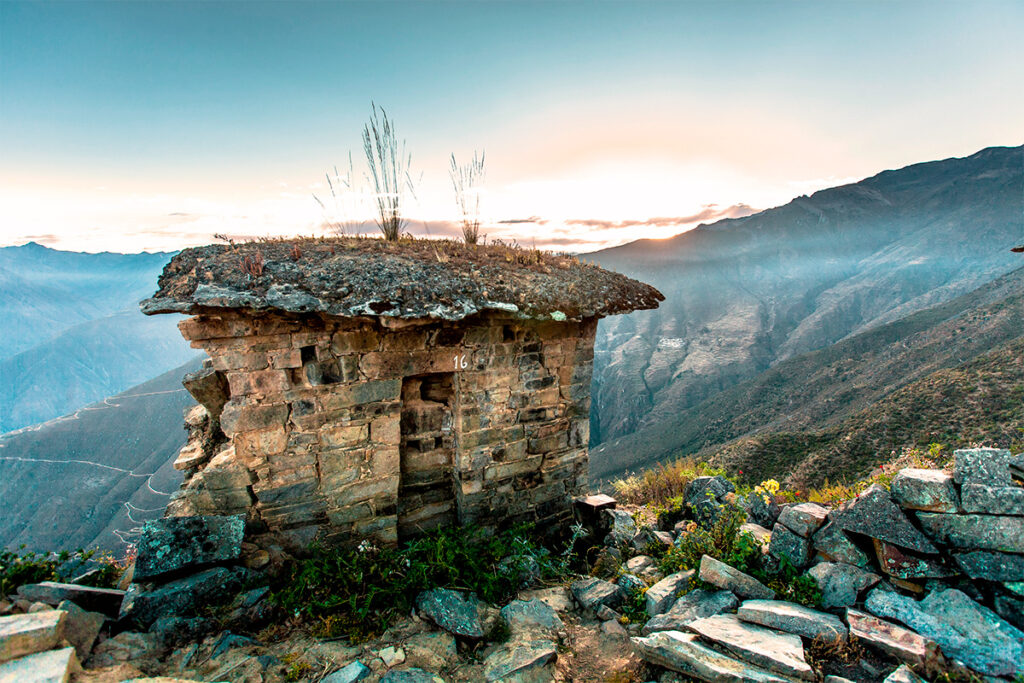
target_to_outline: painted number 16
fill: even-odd
[[[465,354],[454,356],[454,366],[455,370],[466,369],[468,366],[467,356]]]

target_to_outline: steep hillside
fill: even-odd
[[[667,297],[660,309],[601,321],[595,361],[592,441],[594,445],[663,423],[692,432],[702,425],[680,423],[679,416],[702,402],[782,362],[964,294],[1019,266],[1019,257],[1008,250],[1024,236],[1024,147],[986,149],[970,157],[919,164],[880,174],[859,183],[825,190],[749,217],[720,221],[666,240],[644,240],[593,254],[595,261],[657,286]]]
[[[786,476],[794,487],[818,486],[825,481],[852,480],[866,475],[873,468],[887,461],[895,451],[907,446],[926,448],[930,443],[939,443],[951,449],[979,445],[1019,449],[1024,443],[1024,338],[1016,338],[956,368],[940,370],[906,386],[871,406],[824,430],[795,432],[771,432],[738,441],[713,454],[709,459],[752,481]]]
[[[182,375],[201,366],[198,359],[129,390],[66,416],[46,423],[0,436],[0,496],[5,510],[0,517],[0,545],[15,547],[23,543],[34,549],[68,548],[97,546],[119,551],[141,521],[161,516],[169,494],[176,490],[182,477],[170,465],[187,436],[182,427],[182,412],[194,402],[181,385]]]
[[[137,302],[151,293],[158,276],[171,254],[91,254],[56,251],[32,243],[19,247],[0,248],[0,315],[5,333],[0,349],[0,433],[57,417],[160,374],[196,355],[173,328],[175,319],[149,319],[138,311]]]
[[[799,432],[834,425],[906,385],[940,369],[954,367],[1024,335],[1024,268],[1020,268],[974,291],[946,303],[856,335],[824,349],[789,359],[672,417],[596,447],[591,450],[592,475],[604,477],[687,453],[704,453],[729,441],[760,432]]]

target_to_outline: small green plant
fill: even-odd
[[[5,549],[0,549],[0,597],[9,595],[21,585],[46,581],[56,581],[67,582],[78,578],[88,570],[94,570],[78,581],[83,585],[105,588],[115,587],[124,570],[124,562],[119,562],[110,556],[93,550],[62,551],[53,553],[15,552]],[[24,551],[24,544],[18,551]]]
[[[611,483],[616,497],[622,504],[646,504],[656,507],[668,505],[672,500],[682,495],[690,482],[701,476],[717,476],[726,474],[723,469],[689,458],[683,458],[667,464],[660,464],[653,468],[637,474],[632,474]]]
[[[649,617],[646,610],[646,599],[645,590],[639,589],[633,589],[628,592],[621,606],[621,611],[626,623],[645,624]]]
[[[520,527],[491,535],[478,528],[454,528],[433,532],[410,542],[400,548],[379,548],[364,540],[357,548],[333,550],[314,548],[309,558],[295,563],[274,587],[272,599],[294,615],[317,621],[323,636],[344,635],[358,641],[382,632],[397,614],[408,613],[421,590],[444,587],[472,592],[488,603],[499,603],[511,597],[524,584],[524,569],[533,580],[552,581],[565,579],[572,559],[571,545],[562,554],[555,554],[533,541],[529,528]]]
[[[740,532],[740,528],[747,518],[744,511],[733,505],[722,505],[714,522],[706,529],[692,522],[675,544],[665,555],[660,565],[664,572],[669,573],[698,568],[703,555],[709,555],[741,570],[754,564],[754,559],[761,554],[760,546],[754,537],[746,532]]]

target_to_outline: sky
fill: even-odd
[[[969,155],[987,146],[1024,144],[1024,2],[1016,0],[669,2],[386,2],[0,2],[0,246],[36,241],[56,248],[91,251],[165,250],[212,242],[215,234],[245,236],[322,234],[340,221],[372,234],[372,198],[365,175],[361,134],[374,102],[387,112],[410,154],[414,195],[403,198],[410,233],[435,237],[455,234],[458,213],[448,171],[450,154],[465,163],[477,151],[486,152],[486,179],[478,188],[485,235],[529,246],[583,252],[646,237],[664,238],[708,222],[782,204],[799,195],[921,161]],[[351,153],[353,189],[332,202],[325,175],[346,174]]]

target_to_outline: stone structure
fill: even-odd
[[[183,312],[193,315],[178,325],[187,340],[210,355],[208,366],[184,382],[201,404],[186,419],[191,435],[175,466],[186,471],[186,483],[167,509],[170,516],[246,514],[247,537],[300,550],[312,542],[352,544],[364,539],[391,544],[436,527],[472,523],[493,527],[527,520],[555,530],[571,516],[571,500],[586,484],[593,343],[598,317],[657,306],[662,296],[648,285],[566,258],[505,248],[349,239],[253,244],[185,250],[166,267],[156,296],[142,304],[146,313]]]

